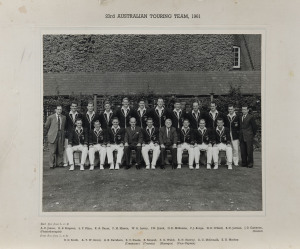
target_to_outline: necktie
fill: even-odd
[[[246,116],[247,115],[243,115],[242,120],[243,122],[244,120]]]
[[[59,132],[61,129],[61,125],[60,116],[58,114],[58,128]]]

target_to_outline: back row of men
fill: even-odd
[[[77,103],[71,103],[70,112],[65,116],[61,114],[61,106],[57,106],[56,113],[48,117],[45,126],[48,131],[48,138],[50,154],[50,167],[54,169],[56,160],[57,165],[67,166],[69,161],[70,170],[74,170],[73,157],[73,151],[82,151],[81,164],[80,170],[84,170],[83,165],[88,154],[91,165],[90,170],[94,169],[94,153],[99,150],[100,160],[100,169],[102,169],[106,155],[111,169],[118,169],[125,151],[126,168],[129,168],[131,150],[136,150],[136,168],[140,168],[142,154],[147,169],[155,169],[156,163],[161,153],[161,168],[164,168],[166,156],[166,149],[172,151],[172,168],[181,168],[182,154],[183,150],[187,150],[189,154],[189,168],[193,169],[194,160],[198,170],[199,166],[200,150],[207,151],[207,168],[210,169],[212,158],[214,163],[214,169],[218,169],[218,155],[220,150],[226,151],[228,169],[232,169],[232,160],[234,165],[238,166],[239,156],[239,143],[241,148],[242,166],[253,167],[253,141],[257,128],[254,118],[249,114],[247,105],[242,107],[242,116],[237,116],[233,105],[228,106],[228,116],[217,110],[216,103],[212,102],[208,113],[200,111],[198,102],[193,102],[193,110],[189,113],[183,112],[180,101],[175,101],[173,111],[164,108],[164,100],[160,97],[155,108],[147,109],[143,100],[139,100],[139,107],[136,111],[130,108],[128,98],[124,98],[120,109],[113,112],[109,103],[105,103],[105,111],[99,115],[95,113],[93,103],[89,103],[87,107],[88,111],[84,114],[77,113]],[[113,151],[117,151],[117,157],[116,164],[113,163]],[[151,165],[148,154],[149,150],[153,150],[153,155]]]

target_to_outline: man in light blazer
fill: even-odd
[[[245,167],[252,168],[253,166],[253,140],[257,130],[257,126],[253,116],[249,114],[249,110],[247,105],[243,105],[245,106],[242,106],[242,114],[243,114],[240,118],[240,146],[241,150],[242,166]]]
[[[165,170],[165,163],[166,155],[166,151],[168,148],[171,152],[172,156],[172,169],[175,169],[177,165],[177,143],[178,139],[176,127],[172,127],[172,123],[171,119],[167,119],[165,122],[165,126],[160,128],[159,133],[159,139],[161,150],[161,168]]]
[[[56,113],[49,116],[46,121],[45,126],[47,133],[49,145],[49,150],[50,154],[49,163],[51,169],[52,169],[56,166],[63,166],[63,159],[64,145],[65,135],[66,117],[60,113],[62,113],[62,106],[58,104],[55,110]],[[56,160],[56,165],[55,163]]]

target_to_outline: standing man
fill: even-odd
[[[112,125],[113,111],[111,110],[111,106],[109,102],[105,102],[104,108],[105,108],[104,112],[100,114],[100,120],[102,129],[106,129],[105,130],[109,129]]]
[[[190,124],[190,128],[194,130],[198,129],[199,127],[200,119],[202,119],[206,120],[207,116],[207,114],[205,112],[201,111],[200,112],[199,103],[195,101],[192,106],[193,106],[193,108],[191,112],[187,114],[187,118],[189,119]]]
[[[161,150],[161,168],[165,170],[165,160],[168,160],[166,156],[166,150],[170,150],[172,155],[172,169],[175,169],[177,164],[177,144],[178,140],[176,128],[172,127],[172,123],[171,119],[167,119],[165,122],[165,126],[160,128],[159,133],[159,139]]]
[[[100,170],[104,169],[103,165],[104,165],[106,155],[107,131],[101,128],[101,124],[99,120],[95,120],[94,123],[94,130],[90,130],[89,135],[89,154],[90,166],[90,170],[94,170],[94,166],[95,154],[97,152],[99,152],[100,164]]]
[[[228,107],[228,112],[227,118],[225,124],[226,127],[229,128],[233,153],[233,164],[236,166],[238,166],[239,158],[239,140],[240,122],[239,117],[236,115],[234,106],[231,103]]]
[[[53,170],[56,165],[59,166],[63,166],[63,159],[64,145],[65,135],[66,117],[60,113],[62,113],[62,106],[58,104],[55,110],[56,113],[49,116],[46,121],[45,126],[47,132],[48,138],[50,156],[49,161],[50,168]]]
[[[77,118],[76,123],[76,128],[72,130],[69,135],[67,152],[68,160],[70,165],[70,169],[68,170],[72,171],[74,170],[74,166],[73,153],[76,151],[80,151],[82,152],[80,166],[80,170],[84,171],[84,164],[86,160],[88,153],[88,131],[87,129],[82,127],[82,120]]]
[[[145,102],[142,98],[139,102],[139,107],[136,111],[135,109],[134,117],[135,116],[137,120],[136,125],[142,128],[142,129],[146,128],[147,124],[147,119],[149,116],[149,110],[147,110],[145,106]]]
[[[141,151],[143,139],[143,135],[142,130],[140,127],[136,126],[136,120],[133,116],[130,120],[130,127],[125,128],[125,146],[124,151],[125,155],[126,169],[128,169],[131,167],[130,162],[131,151],[135,149],[136,155],[136,168],[140,170],[141,164]]]
[[[245,167],[252,168],[253,166],[253,140],[257,130],[257,126],[253,116],[249,114],[249,110],[247,105],[243,105],[242,108],[242,117],[240,117],[240,144],[241,150],[242,166]]]
[[[218,169],[218,165],[219,151],[222,150],[226,151],[227,165],[230,170],[232,169],[232,151],[230,133],[228,128],[224,127],[224,122],[222,118],[218,118],[217,121],[217,126],[214,130],[214,139],[215,137],[213,148],[213,153],[214,169]]]
[[[88,111],[83,116],[83,127],[87,129],[89,131],[94,129],[94,122],[95,120],[99,120],[99,115],[95,113],[94,109],[94,105],[93,102],[89,102],[87,108]]]
[[[181,169],[182,161],[182,154],[184,150],[187,150],[189,155],[189,168],[191,169],[195,169],[193,168],[194,154],[194,144],[193,131],[190,129],[189,124],[189,120],[187,119],[185,119],[183,123],[183,126],[178,133],[179,133],[178,138],[178,143],[177,156],[178,164],[177,169]]]
[[[176,128],[178,131],[182,128],[184,117],[185,119],[185,114],[184,114],[182,109],[181,108],[181,102],[179,100],[175,100],[174,107],[174,109],[171,113],[170,111],[170,115],[172,122],[172,126]]]
[[[159,142],[159,130],[153,126],[153,120],[152,118],[148,118],[147,122],[147,126],[143,131],[143,135],[142,154],[146,165],[146,169],[150,169],[150,167],[149,150],[152,150],[153,152],[151,167],[151,169],[155,169],[157,161],[158,158],[160,153]]]
[[[122,107],[118,110],[116,111],[115,116],[119,119],[120,127],[122,128],[126,128],[130,126],[129,121],[131,117],[134,117],[134,113],[132,109],[130,109],[129,105],[129,101],[127,97],[124,97],[122,101]]]
[[[125,130],[119,126],[119,122],[118,118],[114,117],[112,121],[112,127],[108,129],[108,133],[107,154],[108,162],[110,165],[110,170],[116,169],[117,171],[120,167],[121,162],[124,152],[124,140]],[[114,166],[113,156],[113,152],[117,150],[117,158],[116,163]]]
[[[151,110],[151,114],[150,114],[153,120],[154,126],[159,129],[163,126],[167,118],[170,118],[170,114],[169,110],[164,107],[164,101],[162,98],[158,98],[157,102],[157,106]]]
[[[217,110],[217,106],[215,102],[211,102],[210,107],[210,111],[207,116],[206,125],[207,123],[207,128],[215,129],[217,126],[217,119],[219,118],[223,118],[221,119],[225,120],[224,116],[225,115]]]
[[[194,136],[195,142],[194,153],[195,157],[196,169],[199,169],[199,165],[200,155],[201,151],[206,151],[207,155],[207,169],[211,169],[211,163],[213,154],[212,145],[213,139],[212,132],[211,130],[206,128],[205,125],[205,121],[204,119],[200,119],[199,126],[199,128],[194,131]]]

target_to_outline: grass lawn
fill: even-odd
[[[156,170],[147,170],[143,168],[137,171],[134,167],[126,171],[123,167],[119,170],[100,170],[97,166],[94,171],[85,170],[81,172],[77,166],[74,171],[69,171],[67,167],[56,168],[52,171],[48,166],[48,152],[44,152],[43,181],[43,212],[96,211],[262,211],[262,175],[261,152],[254,152],[254,168],[237,167],[233,166],[233,170],[228,170],[226,166],[222,166],[217,170],[208,170],[203,166],[198,170],[190,170],[185,164],[182,169],[172,170],[171,166],[167,166],[165,170],[160,169],[158,166]]]

